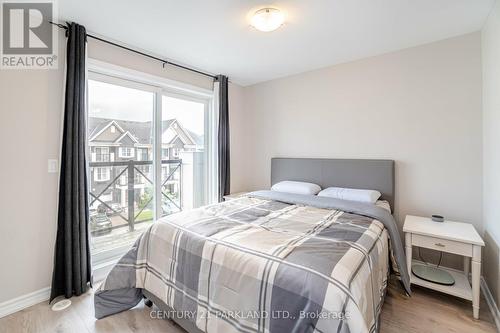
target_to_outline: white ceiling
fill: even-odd
[[[233,83],[247,85],[344,62],[384,53],[480,30],[486,19],[495,0],[285,0],[272,2],[251,0],[106,0],[58,0],[60,21],[69,20],[85,25],[88,31],[208,72],[228,75]],[[249,26],[248,15],[266,4],[286,11],[287,24],[272,33],[262,33]]]

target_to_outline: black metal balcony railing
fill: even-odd
[[[140,169],[144,166],[151,166],[153,161],[141,161],[129,160],[131,161],[103,162],[93,162],[89,163],[90,169],[104,167],[115,168],[115,172],[111,174],[111,180],[106,184],[99,183],[100,188],[95,194],[92,190],[94,186],[93,179],[90,179],[90,207],[93,207],[96,202],[114,215],[118,216],[127,223],[123,224],[112,225],[112,224],[106,212],[98,212],[91,217],[91,231],[93,236],[109,233],[113,229],[120,228],[128,225],[130,231],[134,231],[134,225],[143,222],[151,221],[153,217],[139,220],[138,218],[153,200],[154,196],[152,195],[139,205],[136,201],[136,190],[135,186],[148,183],[154,186],[153,181],[147,173]],[[178,159],[176,160],[161,160],[162,168],[167,165],[169,169],[167,174],[162,172],[161,188],[162,202],[166,202],[168,207],[173,207],[177,212],[182,210],[181,190],[182,188],[182,160]],[[101,198],[113,190],[121,189],[127,185],[127,202],[126,207],[117,206],[119,203],[106,202]],[[176,193],[168,193],[166,184],[170,181],[177,182],[177,189]],[[125,185],[123,181],[125,175],[127,180]],[[163,212],[162,216],[172,212]],[[126,215],[123,214],[125,209]]]

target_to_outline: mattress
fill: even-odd
[[[389,202],[385,200],[377,200],[375,204],[377,206],[382,208],[386,210],[390,213],[391,213],[391,208]]]
[[[193,331],[216,332],[378,332],[378,320],[386,288],[390,266],[406,280],[406,269],[398,232],[391,215],[382,207],[344,202],[329,198],[317,199],[312,196],[292,196],[266,192],[251,194],[241,198],[169,216],[152,225],[111,271],[94,296],[96,317],[101,318],[133,307],[140,301],[145,291],[168,308],[176,311],[170,315],[189,323]]]

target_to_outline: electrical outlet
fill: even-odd
[[[56,159],[49,159],[48,162],[48,173],[57,173],[59,171],[58,168],[58,160]]]

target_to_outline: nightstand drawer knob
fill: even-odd
[[[436,246],[444,248],[446,246],[444,244],[440,243],[435,243],[435,247]]]

